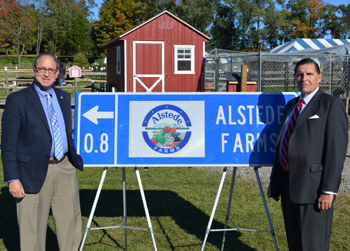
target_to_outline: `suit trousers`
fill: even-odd
[[[47,175],[43,186],[38,194],[26,194],[24,198],[17,200],[17,215],[20,232],[20,242],[21,250],[26,251],[45,251],[47,225],[50,209],[51,208],[56,230],[56,234],[60,251],[77,251],[81,242],[82,232],[82,225],[80,204],[79,195],[79,189],[76,169],[69,161],[67,157],[61,163],[49,165]]]
[[[289,183],[289,172],[282,175],[281,198],[281,202],[287,238],[289,250],[292,251],[329,251],[333,215],[333,206],[328,210],[321,212],[318,210],[317,201],[317,197],[314,204],[301,204],[293,203],[290,198]]]

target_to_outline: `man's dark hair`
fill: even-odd
[[[43,56],[49,56],[53,58],[56,63],[56,69],[60,68],[59,67],[59,62],[57,58],[52,53],[44,52],[40,54],[39,54],[36,58],[34,62],[34,67],[36,67],[37,63],[38,60]]]
[[[302,65],[309,64],[314,64],[315,66],[315,67],[317,74],[320,74],[321,72],[319,66],[317,62],[310,58],[305,58],[307,59],[303,59],[298,62],[295,67],[294,74],[296,74],[297,68]]]

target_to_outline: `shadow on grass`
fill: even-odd
[[[166,216],[171,217],[179,227],[187,233],[195,236],[202,242],[198,246],[198,251],[202,243],[210,216],[189,202],[179,196],[175,192],[169,191],[150,190],[145,192],[149,212],[151,217]],[[19,250],[19,236],[16,216],[15,201],[9,193],[7,187],[1,188],[0,203],[0,210],[1,214],[0,223],[0,239],[3,239],[5,246],[8,251],[15,251]],[[95,213],[94,217],[123,217],[122,190],[102,190],[100,198]],[[126,191],[127,201],[127,213],[128,217],[144,217],[145,214],[139,190]],[[256,250],[247,246],[238,239],[241,233],[235,231],[227,233],[225,246],[229,251],[234,247],[235,250],[251,251]],[[90,214],[91,208],[96,194],[96,190],[80,190],[81,206],[83,216],[88,218]],[[52,251],[58,250],[56,236],[53,229],[48,227],[46,245],[46,249]],[[171,250],[177,250],[180,248],[177,243],[173,243],[172,237],[168,235],[168,230],[164,228],[159,220],[157,221],[160,228],[156,231],[161,231],[165,236]],[[207,241],[221,250],[222,232],[217,233],[210,233]],[[112,249],[124,247],[124,243],[119,243],[110,235],[105,230],[103,236],[108,237],[115,245]],[[212,225],[212,229],[224,228],[224,224],[214,220]],[[95,221],[94,224],[99,225]],[[152,222],[153,226],[156,222]]]
[[[16,251],[20,250],[19,239],[19,232],[18,228],[16,210],[16,206],[15,199],[11,196],[9,192],[8,187],[1,188],[0,201],[0,213],[1,211],[0,220],[0,240],[2,238],[7,251]],[[49,226],[47,229],[46,250],[55,251],[59,251],[56,236],[53,230]]]
[[[200,250],[205,234],[209,219],[209,215],[205,213],[188,201],[177,195],[177,193],[170,191],[148,190],[145,195],[149,211],[151,217],[160,217],[164,216],[172,218],[178,226],[188,234],[196,236],[201,242],[197,249]],[[102,190],[100,198],[94,216],[97,217],[123,217],[122,190]],[[126,191],[127,205],[127,217],[145,217],[145,214],[139,190]],[[225,250],[236,250],[251,251],[256,250],[241,242],[238,238],[242,235],[240,232],[233,231],[226,234]],[[92,190],[80,190],[82,214],[86,217],[89,217],[96,191]],[[210,233],[207,242],[215,246],[220,250],[222,241],[223,232],[217,233]],[[159,220],[157,220],[157,225],[161,228],[156,231],[162,231],[168,242],[172,250],[180,250],[178,244],[172,242],[172,237],[168,235],[168,230],[164,228]],[[224,228],[224,224],[214,220],[212,224],[212,229],[220,229]],[[110,239],[119,247],[124,245],[124,243],[118,243],[112,238]],[[156,222],[152,222],[153,228]],[[152,241],[150,236],[149,241]]]

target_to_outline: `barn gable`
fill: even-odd
[[[204,50],[205,52],[205,42],[209,42],[209,38],[205,35],[167,11],[165,11],[148,20],[116,38],[106,43],[103,47],[107,49],[107,82],[117,87],[117,91],[128,92],[193,92],[202,90],[201,78]]]

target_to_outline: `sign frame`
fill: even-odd
[[[278,99],[282,103],[279,107],[278,118],[280,120],[284,110],[286,102],[300,94],[295,92],[265,93],[254,92],[249,93],[125,93],[76,93],[75,134],[75,141],[78,154],[82,155],[87,167],[169,167],[210,166],[232,167],[237,166],[271,166],[271,156],[275,154],[271,148],[268,162],[253,162],[253,152],[259,160],[263,158],[263,154],[258,155],[254,148],[259,147],[257,143],[260,136],[258,126],[266,127],[271,121],[271,112],[276,114],[274,107],[262,104],[249,104],[251,98],[256,102],[261,102],[257,99],[267,100],[268,103]],[[147,153],[138,157],[131,154],[137,143],[133,144],[133,140],[129,133],[144,129],[140,125],[152,107],[157,107],[158,104],[174,104],[181,110],[185,102],[191,102],[191,105],[203,102],[204,110],[203,117],[205,141],[205,156],[185,157],[184,152],[160,157],[148,157],[153,151],[146,148],[139,148],[140,152],[147,151]],[[107,145],[113,149],[113,161],[109,162],[93,163],[86,158],[86,153],[81,149],[87,144],[82,142],[82,130],[87,127],[92,128],[96,126],[91,123],[87,126],[85,115],[93,109],[101,116],[109,116],[108,113],[114,112],[112,123],[106,124],[103,128],[110,128],[114,125],[114,131],[108,137],[108,141],[112,141],[113,146]],[[236,133],[235,128],[240,128],[247,134],[240,144],[235,142],[236,152],[225,157],[222,162],[215,162],[216,152],[210,153],[206,146],[214,146],[214,150],[228,146],[227,141],[230,132]],[[277,121],[279,125],[274,125],[274,138],[271,142],[276,143],[279,128],[282,121]],[[221,101],[226,107],[222,108],[225,118],[220,118],[218,108]],[[258,116],[263,114],[260,109],[266,110],[266,120],[265,125]],[[221,129],[211,125],[211,130],[207,125],[209,119],[217,123]],[[216,135],[215,141],[209,138],[208,130]],[[234,122],[234,115],[226,114],[228,110],[238,116]],[[99,117],[97,125],[107,120]],[[192,120],[194,113],[199,109],[194,109],[189,116]],[[137,129],[133,129],[131,122],[139,125]],[[144,105],[148,110],[138,113]],[[219,135],[223,127],[227,131]],[[240,157],[245,158],[245,162],[240,162]],[[112,104],[108,105],[108,100],[113,100]],[[250,129],[258,131],[251,134]],[[248,102],[243,105],[236,102]],[[232,149],[232,141],[230,145],[228,149]],[[94,148],[95,153],[101,153]],[[208,108],[209,104],[215,108]],[[213,118],[212,113],[217,113]],[[93,135],[94,143],[96,137]],[[139,118],[134,120],[134,116]],[[103,152],[103,147],[99,148]],[[220,144],[218,139],[220,135]],[[85,107],[87,103],[89,107]]]

